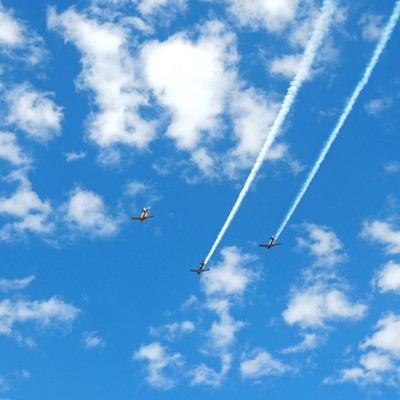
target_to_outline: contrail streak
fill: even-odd
[[[205,264],[207,264],[218,246],[237,212],[263,162],[267,152],[277,135],[291,107],[294,102],[298,92],[308,75],[311,66],[314,60],[316,53],[324,38],[327,32],[334,12],[336,8],[336,0],[324,0],[320,15],[317,21],[316,26],[305,50],[298,72],[290,84],[290,85],[279,112],[250,173],[230,213],[211,249],[205,260]]]
[[[288,212],[275,235],[277,239],[284,229],[303,197],[325,158],[330,148],[337,136],[351,111],[361,92],[367,84],[372,73],[382,53],[385,48],[400,17],[400,0],[398,0],[395,5],[393,12],[389,20],[377,45],[370,61],[362,77],[356,87],[341,116],[340,117],[336,126],[329,137],[312,169],[307,177]]]

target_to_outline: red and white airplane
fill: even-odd
[[[259,244],[260,247],[264,247],[268,249],[269,249],[276,246],[281,245],[281,243],[275,243],[276,238],[273,236],[271,236],[269,242],[266,244]]]
[[[154,218],[154,216],[151,216],[147,215],[148,211],[150,208],[151,207],[146,207],[142,209],[142,213],[140,217],[131,217],[131,220],[137,220],[141,222],[142,222],[147,219]]]
[[[202,273],[211,270],[208,268],[209,269],[204,268],[205,264],[204,260],[203,262],[200,263],[200,267],[197,269],[193,269],[189,270],[192,272],[196,272],[194,273],[200,274]]]

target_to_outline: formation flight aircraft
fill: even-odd
[[[141,222],[142,222],[147,219],[154,218],[154,216],[151,216],[147,215],[148,211],[151,208],[149,207],[145,207],[142,209],[142,213],[140,217],[131,217],[131,220],[137,220]]]
[[[281,243],[275,243],[276,238],[273,236],[271,236],[269,242],[266,244],[259,244],[260,247],[264,247],[268,249],[269,249],[276,246],[281,245]]]
[[[192,269],[189,271],[194,272],[198,274],[202,274],[200,273],[208,271],[211,269],[207,268],[209,269],[204,268],[205,264],[205,262],[204,261],[200,263],[200,267],[197,269]]]

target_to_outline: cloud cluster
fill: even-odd
[[[298,241],[300,247],[308,249],[315,259],[315,263],[304,271],[302,283],[292,289],[287,307],[283,314],[284,321],[290,325],[297,325],[304,330],[318,330],[310,336],[305,336],[305,342],[290,349],[299,351],[305,348],[313,348],[320,340],[315,335],[318,331],[325,330],[332,323],[336,321],[355,321],[364,317],[368,307],[360,302],[353,302],[348,295],[348,285],[339,276],[334,267],[345,259],[345,255],[342,249],[343,245],[332,230],[326,227],[310,224],[304,224],[305,231],[308,236],[303,235]]]

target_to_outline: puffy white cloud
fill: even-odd
[[[219,317],[219,321],[213,321],[212,325],[207,335],[209,338],[208,347],[224,352],[224,351],[236,341],[236,333],[240,331],[245,325],[242,321],[235,320],[230,314],[230,304],[227,300],[221,299],[214,299],[208,302],[207,308],[217,313]]]
[[[35,90],[30,85],[25,83],[18,86],[6,93],[5,97],[8,103],[9,112],[7,118],[7,122],[14,125],[25,132],[30,138],[40,141],[45,142],[51,139],[56,135],[60,134],[61,128],[61,121],[63,117],[62,109],[54,103],[50,96],[54,95],[50,93],[42,93]]]
[[[393,291],[400,294],[400,264],[396,263],[390,260],[385,266],[378,271],[374,280],[375,284],[377,285],[381,292]]]
[[[296,292],[291,298],[287,308],[283,314],[285,320],[289,325],[297,324],[304,328],[325,328],[327,321],[342,320],[357,320],[363,318],[367,310],[367,306],[363,304],[357,303],[353,304],[348,298],[345,293],[337,289],[331,289],[328,285],[318,284],[309,288]]]
[[[9,280],[4,278],[0,279],[0,291],[3,292],[15,291],[16,290],[21,290],[27,287],[27,286],[36,278],[32,275],[25,278],[19,279]]]
[[[0,158],[5,160],[16,166],[20,166],[24,164],[28,164],[31,160],[24,153],[18,143],[15,134],[7,132],[0,132]]]
[[[210,21],[203,28],[197,43],[191,42],[185,34],[176,34],[164,42],[155,41],[148,43],[143,47],[142,56],[144,72],[149,85],[153,90],[160,104],[167,108],[171,114],[172,120],[165,134],[175,140],[178,148],[190,150],[195,148],[203,138],[215,134],[220,127],[219,117],[224,109],[226,96],[234,78],[230,70],[232,61],[236,61],[236,52],[233,46],[234,42],[234,36],[226,31],[221,22]]]
[[[277,58],[272,61],[269,66],[269,70],[272,74],[281,75],[286,78],[290,79],[294,77],[297,73],[302,60],[302,54],[290,54],[292,55],[287,55],[280,58]]]
[[[36,323],[39,328],[50,328],[54,327],[69,328],[70,325],[76,318],[81,310],[72,305],[64,302],[56,297],[53,297],[48,300],[37,300],[33,301],[21,300],[14,301],[7,299],[0,301],[0,334],[9,336],[19,340],[23,339],[20,333],[15,329],[15,325],[30,322]]]
[[[361,348],[364,349],[369,347],[373,347],[377,349],[388,353],[395,357],[400,359],[400,316],[392,313],[390,313],[384,317],[379,320],[376,326],[377,332],[376,330],[375,334],[368,338],[362,343]]]
[[[107,209],[101,196],[93,192],[83,190],[78,187],[71,193],[68,201],[63,207],[65,210],[65,214],[64,218],[70,226],[71,230],[81,232],[89,233],[92,237],[103,236],[111,236],[117,233],[118,229],[118,219],[108,215]]]
[[[166,348],[157,342],[155,342],[148,345],[142,345],[133,355],[133,360],[143,361],[147,361],[147,375],[146,380],[150,386],[159,389],[168,390],[175,386],[176,382],[174,379],[165,375],[165,370],[175,369],[182,365],[183,361],[180,353],[169,354]]]
[[[232,360],[232,354],[223,354],[221,358],[221,370],[218,372],[203,363],[190,372],[191,379],[190,384],[191,386],[202,385],[214,387],[218,387],[222,384],[223,380],[231,368]]]
[[[242,295],[248,287],[256,278],[259,275],[245,266],[254,263],[257,259],[256,257],[245,253],[241,253],[239,249],[233,246],[229,247],[226,247],[221,250],[223,260],[215,265],[212,270],[212,274],[203,274],[201,280],[202,288],[208,296],[218,295],[221,296]]]
[[[96,331],[92,331],[90,332],[84,332],[82,336],[82,342],[85,348],[89,348],[104,347],[105,345],[104,339],[100,337]]]
[[[367,102],[364,106],[364,108],[367,112],[367,113],[377,117],[385,110],[389,108],[392,104],[392,99],[388,98],[389,97],[385,97],[383,98],[373,99]]]
[[[150,334],[153,336],[161,336],[170,342],[174,342],[180,339],[183,335],[191,333],[195,330],[195,326],[193,322],[188,320],[180,322],[176,322],[158,327],[150,327]]]
[[[384,21],[383,16],[377,14],[371,13],[366,13],[362,15],[362,16],[358,24],[362,29],[362,37],[369,41],[376,41],[380,38],[383,31],[384,25]]]
[[[309,236],[303,235],[297,239],[300,246],[307,248],[316,259],[315,263],[304,271],[302,281],[292,290],[287,308],[283,313],[284,320],[291,325],[298,324],[301,328],[326,329],[329,322],[340,320],[354,321],[363,318],[368,307],[360,302],[352,302],[347,295],[349,288],[343,280],[339,278],[334,266],[345,258],[342,249],[343,245],[332,230],[326,227],[309,224],[302,224]]]
[[[62,35],[67,42],[72,42],[82,54],[82,63],[83,69],[78,82],[79,88],[88,89],[94,93],[94,99],[99,111],[93,112],[89,120],[89,138],[103,148],[111,147],[120,144],[124,144],[134,148],[145,149],[155,136],[155,124],[141,117],[140,107],[148,105],[147,93],[141,86],[141,81],[137,75],[137,67],[127,48],[129,43],[128,32],[116,24],[108,23],[101,23],[77,12],[72,8],[58,15],[53,7],[48,9],[48,26]],[[112,158],[106,156],[103,160],[114,161],[118,158],[114,152]]]
[[[10,11],[7,11],[0,3],[0,45],[17,46],[22,44],[23,40],[23,28],[18,21],[14,17]]]
[[[280,361],[276,359],[268,352],[264,350],[260,349],[255,349],[251,354],[241,361],[240,368],[240,372],[243,378],[250,379],[255,379],[266,376],[277,375],[281,375],[285,373],[290,369],[286,366]]]
[[[339,370],[336,376],[324,379],[324,383],[332,384],[334,383],[353,382],[359,385],[382,384],[398,387],[400,387],[400,377],[398,372],[400,368],[400,316],[392,313],[389,313],[380,319],[375,327],[376,332],[372,336],[368,337],[360,344],[359,348],[364,352],[359,358],[355,365]]]
[[[310,238],[306,239],[303,237],[298,238],[297,240],[300,247],[308,249],[312,255],[316,258],[316,265],[333,266],[346,259],[346,254],[342,251],[343,245],[337,237],[336,234],[327,227],[307,223],[303,225]]]
[[[384,251],[388,254],[400,254],[400,232],[394,228],[392,224],[382,221],[376,220],[371,222],[364,222],[363,227],[361,234],[363,238],[371,240],[371,241],[380,243],[386,246]]]
[[[15,171],[7,179],[11,181],[19,181],[19,186],[15,192],[11,197],[0,197],[0,217],[17,219],[17,221],[6,223],[0,230],[0,240],[9,240],[22,235],[27,231],[33,232],[39,234],[47,234],[53,231],[55,225],[49,219],[53,211],[49,201],[42,201],[37,193],[32,190],[31,184],[24,171]]]
[[[255,0],[251,1],[245,0],[224,0],[229,6],[229,10],[241,25],[249,26],[253,29],[258,29],[263,27],[273,32],[279,32],[283,30],[287,24],[291,22],[295,17],[299,0]]]

